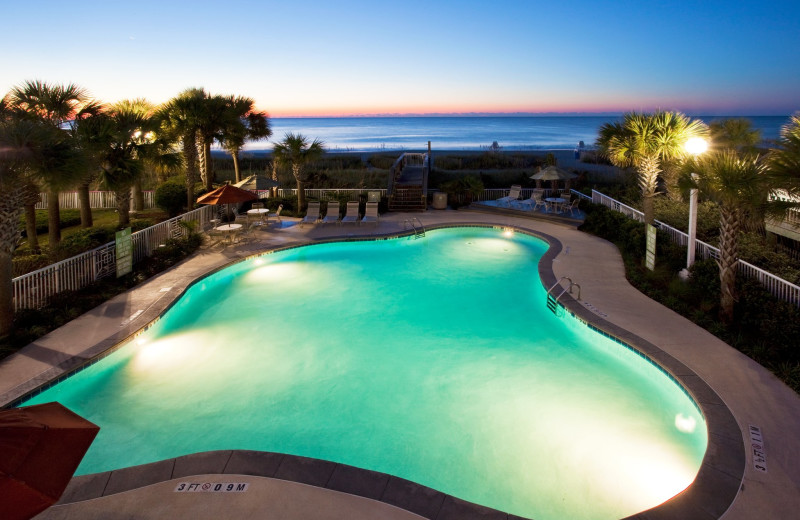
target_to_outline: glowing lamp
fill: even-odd
[[[702,138],[698,137],[688,139],[684,145],[685,150],[689,153],[696,156],[701,154],[705,152],[708,148],[708,144],[706,140]]]

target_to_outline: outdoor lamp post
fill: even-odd
[[[697,189],[693,188],[690,191],[689,221],[688,230],[687,257],[687,261],[686,268],[682,270],[680,274],[683,279],[688,279],[689,275],[689,269],[695,261],[696,237],[697,209],[698,194]],[[708,143],[703,139],[699,137],[688,139],[684,146],[685,150],[696,157],[706,151],[708,147]],[[692,179],[696,181],[697,177],[693,172]]]

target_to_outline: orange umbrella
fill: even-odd
[[[27,407],[0,411],[0,518],[7,520],[27,520],[57,502],[98,432],[100,428],[57,403],[53,402]]]
[[[214,205],[239,203],[259,199],[256,195],[251,192],[242,189],[229,184],[227,184],[221,187],[203,195],[197,199],[197,203],[202,204]]]

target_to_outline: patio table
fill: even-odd
[[[567,201],[566,199],[558,197],[549,197],[544,200],[549,203],[548,206],[553,206],[555,212],[560,213],[562,212],[562,207]]]

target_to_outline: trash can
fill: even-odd
[[[447,209],[447,193],[441,192],[434,192],[432,198],[432,207],[435,209]]]

